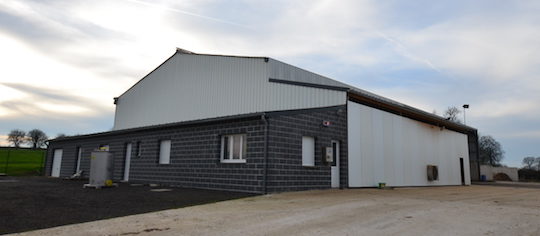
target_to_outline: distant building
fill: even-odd
[[[177,48],[176,53],[116,99],[114,131],[54,139],[50,142],[46,170],[47,176],[68,176],[81,169],[88,173],[90,152],[98,148],[107,149],[114,154],[114,179],[132,182],[153,183],[190,187],[262,193],[338,187],[372,187],[384,182],[388,186],[469,185],[471,178],[479,179],[477,160],[477,130],[420,110],[270,58],[199,54]]]

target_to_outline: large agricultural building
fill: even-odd
[[[381,183],[391,186],[469,185],[471,180],[478,178],[477,130],[432,114],[316,74],[271,58],[200,54],[178,48],[173,55],[121,95],[115,99],[116,108],[114,126],[112,131],[51,140],[45,168],[47,175],[58,177],[69,176],[80,170],[87,176],[90,166],[90,153],[97,148],[108,150],[113,156],[113,180],[188,187],[262,193],[328,188],[374,187]]]

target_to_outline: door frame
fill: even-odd
[[[339,188],[340,186],[340,142],[336,140],[332,140],[331,143],[331,147],[333,151],[333,155],[335,156],[335,163],[333,162],[331,166],[331,187],[334,188]],[[335,144],[335,148],[334,150],[334,146]]]
[[[130,142],[131,143],[127,143],[125,147],[124,172],[123,177],[123,181],[129,181],[129,177],[130,167],[132,152],[132,143]]]
[[[460,157],[459,159],[460,161],[461,183],[462,185],[466,185],[465,176],[464,162],[464,158]]]
[[[60,177],[62,161],[63,151],[63,149],[54,149],[53,154],[53,158],[51,166],[51,177]]]

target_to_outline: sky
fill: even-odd
[[[176,47],[199,53],[268,56],[424,110],[441,115],[448,107],[471,104],[465,115],[466,124],[476,128],[481,135],[490,135],[500,142],[505,152],[504,164],[518,167],[525,156],[540,156],[540,1],[457,0],[453,1],[245,1],[219,1],[209,0],[185,1],[111,0],[77,1],[42,0],[1,0],[0,6],[0,145],[7,145],[6,136],[12,129],[30,130],[37,127],[53,137],[60,133],[72,135],[112,130],[114,115],[113,98],[121,94],[175,52]]]

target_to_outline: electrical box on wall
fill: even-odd
[[[323,161],[326,163],[332,163],[333,161],[333,151],[332,147],[323,147]]]

